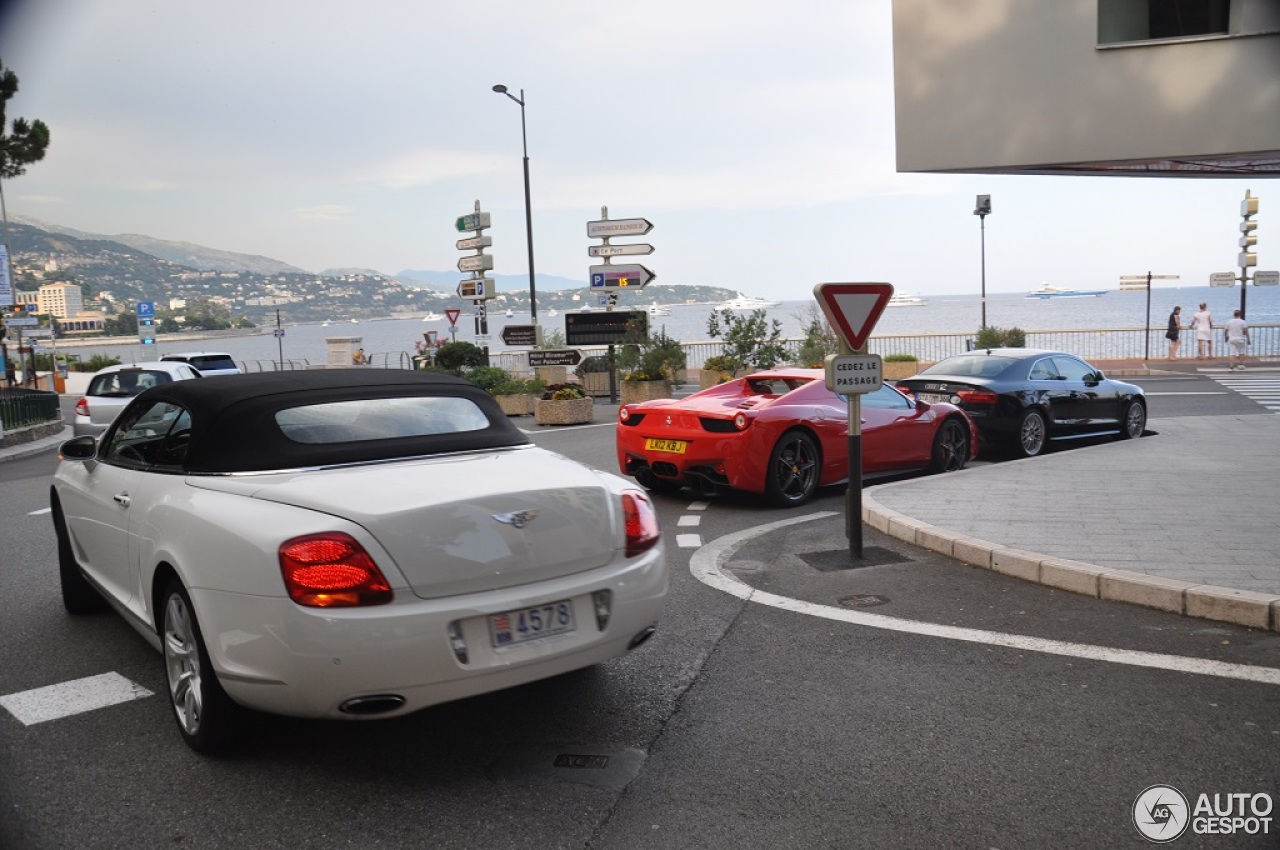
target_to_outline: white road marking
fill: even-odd
[[[29,512],[28,516],[36,516],[51,513],[51,508],[46,507],[35,511]]]
[[[701,535],[696,534],[678,534],[676,537],[677,546],[680,548],[692,548],[699,549],[702,545]]]
[[[27,726],[94,710],[141,698],[152,696],[152,692],[114,672],[97,675],[0,697],[0,705],[22,723]]]
[[[685,515],[678,518],[678,526],[683,527],[695,527],[699,526],[702,518],[701,516],[693,515]]]
[[[529,429],[519,428],[521,432],[527,434],[550,434],[591,428],[606,427],[612,427],[616,424],[610,420],[609,422],[595,423],[577,425],[557,426],[553,428],[539,429]]]
[[[775,522],[721,537],[692,554],[690,564],[691,573],[705,584],[750,602],[772,606],[783,610],[880,629],[1111,663],[1280,685],[1280,669],[1066,642],[1028,636],[921,622],[805,602],[757,590],[721,568],[737,549],[759,536],[790,525],[832,516],[836,512],[820,512]]]
[[[687,508],[687,510],[694,511],[706,511],[710,505],[710,502],[701,501],[691,503]]]
[[[1186,392],[1146,392],[1145,395],[1149,397],[1156,396],[1190,396],[1213,395],[1225,395],[1229,393],[1223,391],[1190,391]]]

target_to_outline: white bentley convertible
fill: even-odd
[[[50,495],[65,608],[79,614],[110,604],[163,654],[172,706],[183,737],[195,750],[213,751],[236,736],[241,708],[316,719],[391,717],[443,702],[549,677],[623,655],[652,636],[669,584],[655,512],[644,492],[628,481],[539,448],[509,422],[492,397],[460,379],[423,372],[339,369],[217,377],[159,385],[138,395],[99,439],[81,436],[65,443]]]

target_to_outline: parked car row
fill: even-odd
[[[822,369],[763,370],[687,396],[621,405],[614,433],[620,478],[534,446],[489,394],[460,378],[418,371],[345,369],[205,377],[197,368],[221,369],[219,356],[193,353],[100,370],[76,409],[76,437],[65,444],[50,494],[64,607],[74,615],[112,606],[161,653],[177,728],[191,748],[211,753],[236,738],[245,709],[312,718],[389,718],[442,702],[546,678],[624,655],[654,635],[670,580],[651,490],[740,491],[762,495],[779,507],[805,504],[822,486],[846,483],[850,472],[849,401],[827,389]],[[1139,387],[1110,379],[1081,359],[1058,352],[992,348],[946,359],[915,376],[859,396],[862,474],[959,471],[987,444],[1035,456],[1050,440],[1107,434],[1139,438],[1146,427],[1146,402]]]

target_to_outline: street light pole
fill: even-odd
[[[974,214],[980,216],[981,247],[981,329],[987,328],[986,311],[985,264],[985,217],[992,212],[991,195],[977,195]]]
[[[520,106],[521,116],[523,163],[524,193],[526,220],[526,228],[529,274],[530,308],[532,321],[536,326],[536,293],[532,228],[529,165],[529,158],[527,150],[527,136],[525,116],[525,96],[522,88],[518,98],[510,93],[505,85],[497,84],[492,87],[493,91],[505,95]]]

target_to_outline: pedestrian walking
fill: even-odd
[[[1245,367],[1243,363],[1247,347],[1251,342],[1247,324],[1241,315],[1241,311],[1237,308],[1233,313],[1233,318],[1226,323],[1225,330],[1225,337],[1228,356],[1228,366],[1231,371],[1239,370],[1243,371]]]
[[[1194,330],[1197,346],[1197,359],[1213,358],[1212,319],[1206,303],[1200,303],[1199,311],[1192,315],[1191,326]]]
[[[1178,350],[1180,345],[1180,333],[1181,329],[1180,320],[1180,305],[1174,307],[1168,319],[1168,328],[1166,332],[1166,337],[1169,341],[1169,351],[1168,360],[1172,361],[1176,359]]]

